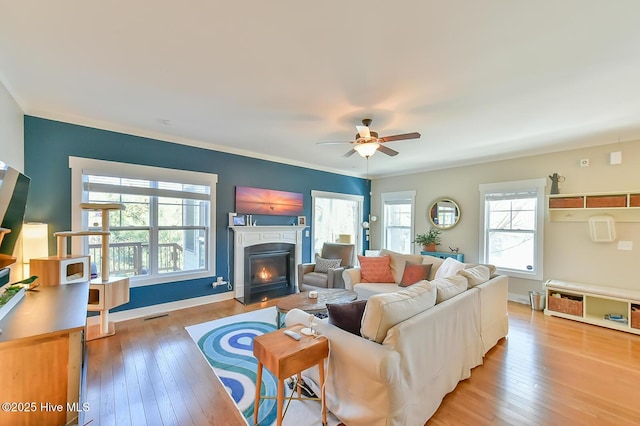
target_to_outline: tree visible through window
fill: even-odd
[[[412,253],[414,231],[413,233],[415,191],[406,191],[394,193],[385,193],[381,195],[383,206],[383,238],[382,247],[392,251],[403,253]]]
[[[542,197],[545,184],[545,180],[534,180],[500,184],[481,185],[483,204],[482,209],[484,216],[482,222],[484,226],[484,236],[481,249],[481,255],[483,262],[492,264],[510,275],[532,278],[542,277],[542,226],[543,222]]]
[[[109,211],[110,234],[109,257],[109,272],[115,276],[128,276],[135,280],[166,276],[177,277],[182,274],[204,273],[211,269],[211,250],[210,246],[212,193],[212,183],[188,183],[190,172],[173,173],[167,170],[167,176],[163,176],[163,169],[151,168],[145,166],[123,165],[124,171],[118,172],[107,166],[104,170],[81,170],[81,201],[92,203],[122,203],[126,209]],[[101,236],[89,236],[86,249],[91,256],[94,271],[101,271]],[[82,229],[100,230],[102,225],[102,211],[82,211]],[[128,177],[136,174],[136,168],[157,173],[158,178]],[[201,181],[211,175],[210,182],[215,183],[215,175],[198,174]],[[107,162],[79,159],[85,161],[93,161],[99,165]],[[140,171],[139,175],[149,175]]]

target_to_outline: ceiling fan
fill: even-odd
[[[343,143],[356,144],[353,148],[342,156],[347,158],[357,152],[363,157],[368,158],[378,151],[390,156],[396,156],[398,152],[384,145],[383,143],[401,140],[416,139],[421,137],[420,133],[416,132],[388,136],[382,137],[378,137],[378,133],[370,130],[369,126],[373,120],[366,118],[362,120],[362,126],[355,126],[358,132],[355,137],[355,141],[341,142],[321,142],[317,144],[345,144]]]

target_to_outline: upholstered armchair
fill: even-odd
[[[350,244],[330,243],[324,243],[320,256],[316,258],[316,263],[306,263],[298,265],[298,286],[300,291],[305,291],[332,288],[344,288],[344,281],[342,275],[345,267],[353,267],[354,245]]]

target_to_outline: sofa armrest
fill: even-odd
[[[342,274],[343,279],[344,283],[344,288],[348,290],[353,290],[353,285],[360,283],[361,279],[361,270],[357,266],[353,268],[349,268],[344,270]]]
[[[302,264],[298,264],[298,272],[297,276],[298,282],[298,288],[300,288],[300,286],[303,282],[302,281],[303,275],[310,272],[313,272],[315,268],[315,263],[304,263]]]
[[[341,289],[345,288],[344,280],[342,274],[345,269],[344,267],[340,267],[336,268],[330,268],[328,271],[328,278],[327,282],[328,284],[328,288],[336,288]]]
[[[497,275],[486,282],[477,286],[480,292],[481,335],[483,346],[483,354],[485,354],[502,338],[507,336],[509,330],[508,313],[508,276],[501,276]]]

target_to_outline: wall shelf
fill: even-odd
[[[552,221],[562,221],[585,222],[592,216],[604,214],[613,216],[617,222],[640,222],[640,191],[630,191],[626,192],[600,193],[564,194],[556,194],[548,196],[548,204],[549,219]]]

